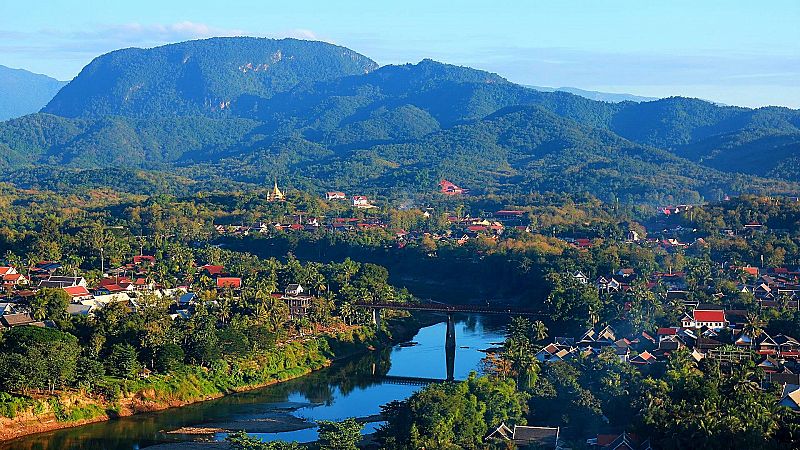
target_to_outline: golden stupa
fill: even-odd
[[[276,179],[273,189],[269,192],[268,197],[268,201],[285,201],[285,197],[284,193],[279,189]]]

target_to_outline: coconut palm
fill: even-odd
[[[548,338],[548,329],[545,324],[541,321],[538,320],[532,323],[532,332],[533,336],[536,341],[542,341]]]
[[[743,333],[751,339],[751,345],[754,345],[755,341],[755,338],[762,334],[765,323],[758,314],[752,312],[747,314],[747,318],[745,323],[743,327]]]

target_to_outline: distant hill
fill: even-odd
[[[316,42],[243,38],[227,38],[186,42],[147,50],[125,49],[98,57],[52,100],[43,112],[0,123],[0,179],[31,185],[62,186],[81,181],[125,186],[123,178],[111,176],[121,167],[169,173],[170,177],[151,176],[135,186],[152,186],[155,179],[181,187],[259,184],[279,176],[296,186],[311,189],[339,189],[390,194],[434,191],[442,176],[478,193],[589,192],[603,199],[645,203],[688,202],[745,192],[800,193],[800,148],[800,111],[783,108],[754,109],[720,106],[701,100],[677,97],[645,102],[605,102],[560,91],[545,92],[512,83],[494,73],[427,60],[418,63],[378,67],[372,60],[342,47]]]
[[[41,111],[66,117],[98,117],[106,115],[122,115],[136,117],[203,115],[224,116],[250,97],[268,98],[277,93],[288,90],[297,85],[347,76],[368,73],[378,67],[374,61],[349,49],[322,42],[288,39],[240,38],[216,38],[172,44],[150,49],[129,48],[112,52],[96,58]]]
[[[611,93],[585,90],[572,87],[561,87],[557,88],[536,86],[525,86],[539,91],[548,92],[552,92],[556,91],[569,93],[593,100],[616,103],[625,101],[640,102],[644,102],[658,100],[658,97],[649,97],[623,93]]]
[[[6,120],[37,112],[51,100],[66,83],[41,74],[37,74],[21,69],[13,69],[0,65],[0,120]]]

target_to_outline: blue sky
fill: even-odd
[[[202,37],[241,35],[319,39],[352,48],[383,64],[414,62],[427,58],[494,71],[516,83],[544,86],[566,86],[652,96],[684,95],[744,106],[780,105],[800,108],[800,1],[682,0],[503,0],[483,1],[403,0],[248,1],[128,0],[0,0],[0,63],[70,80],[95,56],[122,47],[146,47]]]

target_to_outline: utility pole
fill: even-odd
[[[101,276],[104,276],[105,272],[104,269],[104,248],[102,247],[100,248],[101,270]]]

